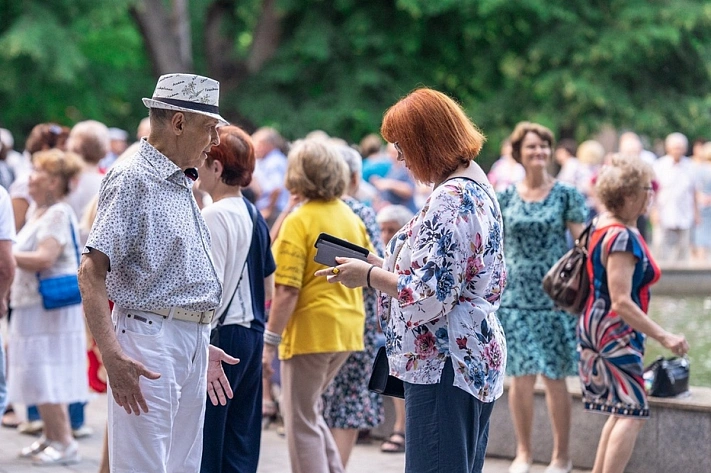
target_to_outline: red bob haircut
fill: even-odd
[[[207,156],[208,165],[214,161],[218,161],[222,164],[223,168],[221,179],[226,185],[245,187],[250,184],[255,167],[255,156],[253,143],[249,135],[239,127],[232,125],[226,125],[218,128],[220,144],[211,148]]]
[[[412,92],[389,108],[385,114],[381,128],[381,134],[390,143],[397,143],[403,154],[406,163],[416,179],[425,183],[439,183],[462,165],[468,166],[478,155],[485,140],[484,136],[455,101],[443,93],[427,88],[420,88]]]

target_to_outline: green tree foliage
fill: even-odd
[[[660,138],[670,131],[681,131],[692,137],[708,133],[711,122],[709,85],[711,77],[711,5],[699,0],[335,0],[276,0],[279,22],[277,47],[267,60],[251,67],[248,60],[266,0],[191,0],[190,5],[195,72],[216,76],[225,85],[221,105],[225,115],[248,127],[269,123],[293,139],[317,128],[353,141],[377,129],[385,109],[416,86],[432,86],[457,98],[490,139],[484,153],[489,161],[498,153],[498,144],[519,120],[527,119],[547,124],[560,136],[586,139],[606,124]],[[58,0],[54,2],[0,0],[4,12],[0,20],[0,59],[5,79],[0,85],[0,121],[17,129],[51,118],[67,122],[90,116],[131,127],[145,113],[139,98],[151,92],[154,81],[145,46],[130,13],[131,1]],[[231,13],[218,27],[205,23],[215,11]]]
[[[70,126],[80,120],[92,118],[104,121],[111,126],[121,126],[133,132],[140,118],[146,115],[145,108],[140,110],[140,98],[151,91],[155,81],[151,73],[151,67],[143,51],[143,41],[128,11],[129,2],[125,0],[78,0],[24,1],[0,0],[0,69],[2,73],[0,84],[0,126],[10,128],[16,136],[20,148],[24,137],[35,124],[52,120]]]

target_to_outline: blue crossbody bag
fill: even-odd
[[[36,274],[39,281],[39,292],[42,297],[43,306],[45,310],[51,310],[74,305],[81,304],[82,301],[79,287],[77,274],[72,274],[41,278],[39,273]],[[70,227],[72,239],[74,245],[77,264],[79,266],[79,251],[73,224],[70,218]]]

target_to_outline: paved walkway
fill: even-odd
[[[17,433],[14,429],[0,428],[0,473],[28,473],[51,472],[96,473],[100,462],[104,424],[106,416],[106,395],[96,395],[90,402],[86,412],[87,424],[96,432],[90,437],[80,440],[80,451],[84,459],[78,465],[50,467],[33,467],[30,461],[17,458],[18,451],[32,442],[35,438]],[[371,445],[356,445],[347,469],[347,473],[398,473],[404,471],[404,454],[384,454],[380,452],[376,442]],[[273,428],[264,432],[261,451],[259,473],[290,473],[285,439],[277,435]],[[510,460],[494,459],[487,459],[484,473],[506,473]],[[531,473],[543,473],[545,465],[535,465]]]

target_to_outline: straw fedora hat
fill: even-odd
[[[181,111],[200,114],[217,119],[223,124],[228,124],[227,120],[220,116],[218,104],[219,98],[219,82],[206,77],[192,74],[175,73],[163,75],[159,78],[152,98],[142,98],[145,107]]]

